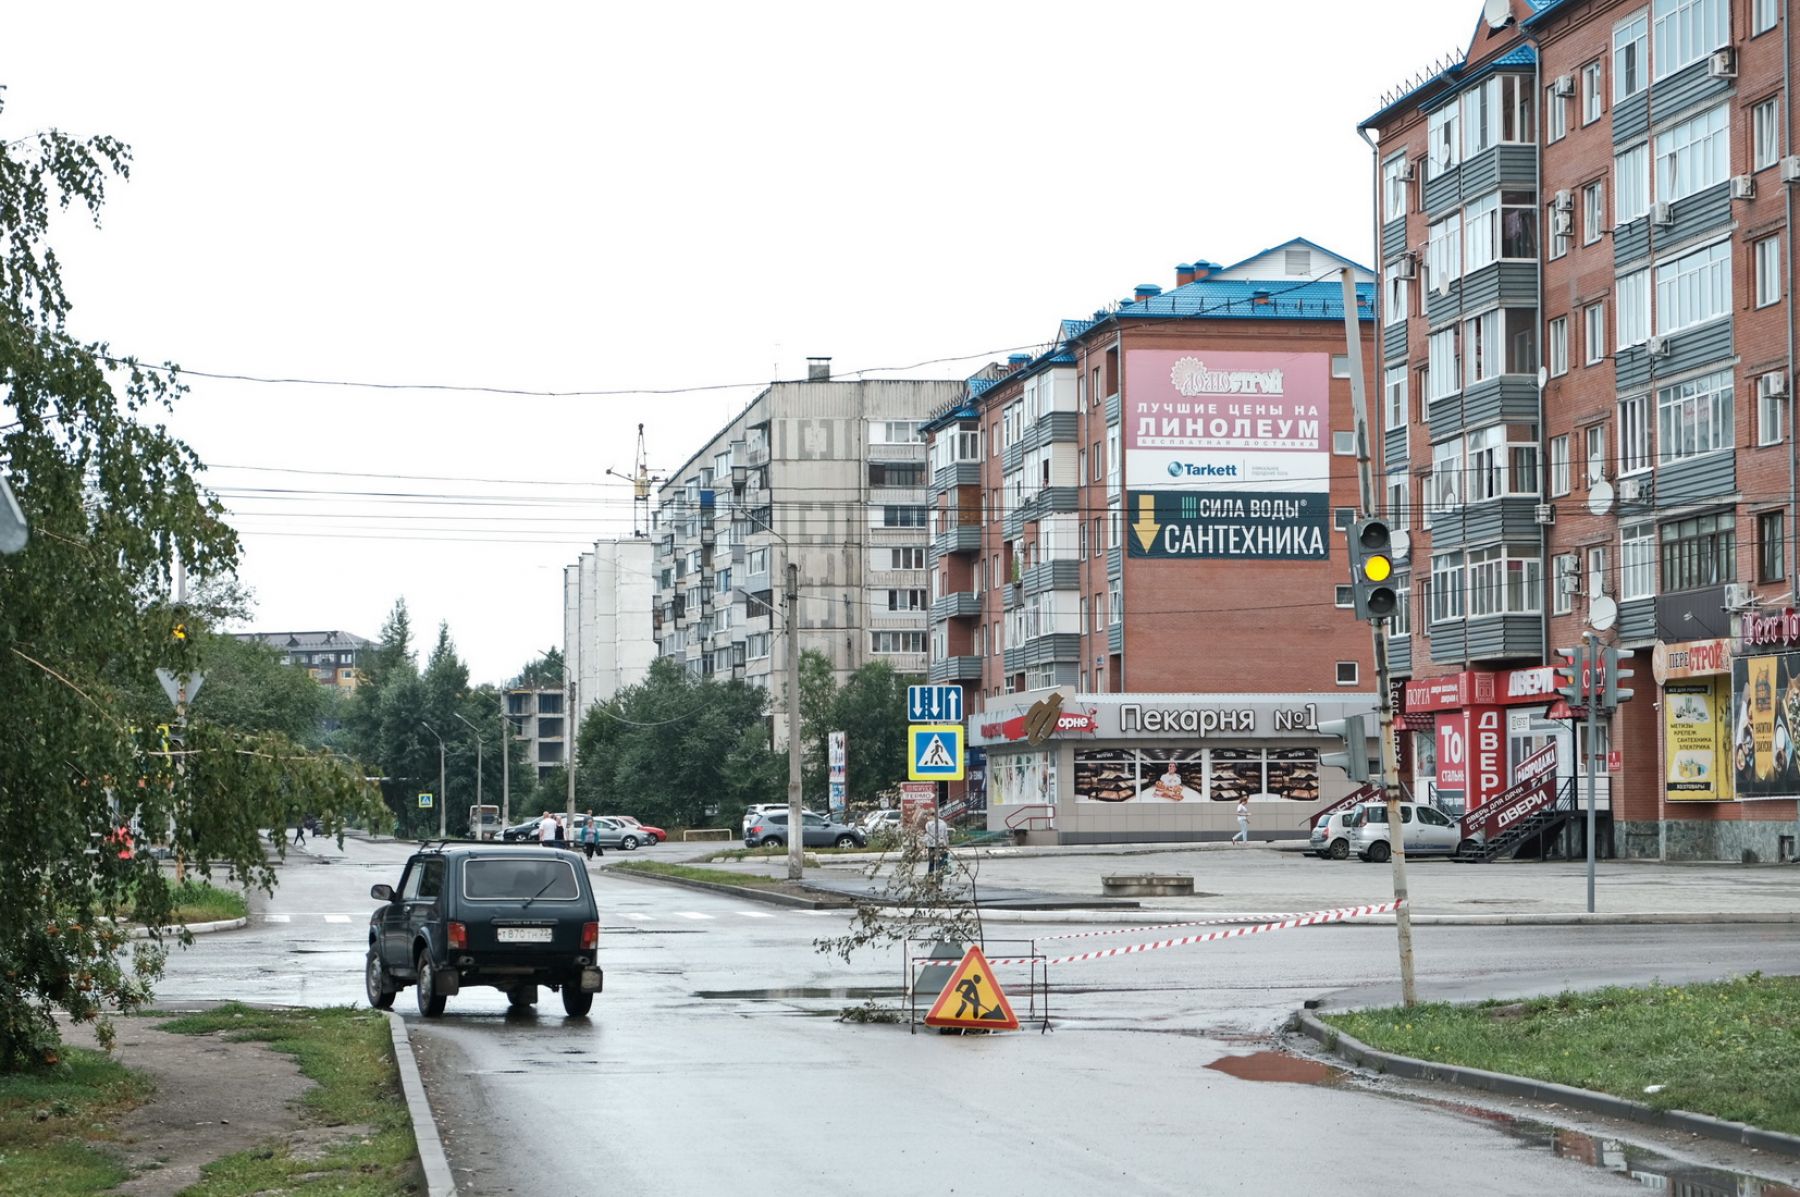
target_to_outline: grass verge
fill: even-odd
[[[1471,1006],[1439,1004],[1329,1015],[1324,1021],[1383,1051],[1580,1087],[1646,1103],[1660,1109],[1680,1109],[1800,1135],[1800,978],[1754,975],[1729,981],[1683,986],[1618,987],[1516,1003],[1488,1002]]]
[[[104,1146],[117,1117],[145,1099],[151,1090],[147,1080],[98,1051],[65,1047],[60,1063],[48,1072],[0,1076],[0,1194],[4,1197],[74,1197],[105,1192],[127,1179],[129,1174]]]
[[[230,1155],[205,1166],[201,1182],[184,1192],[184,1197],[237,1197],[268,1192],[348,1194],[352,1197],[381,1197],[421,1190],[416,1161],[416,1147],[392,1052],[391,1034],[384,1015],[365,1009],[258,1010],[232,1003],[204,1013],[173,1018],[160,1024],[169,1033],[220,1034],[232,1040],[256,1040],[295,1057],[302,1073],[317,1084],[304,1098],[308,1114],[318,1126],[340,1130],[319,1135],[300,1156],[285,1141]]]
[[[630,861],[610,866],[612,870],[671,877],[679,879],[747,887],[777,887],[784,883],[778,879],[751,874],[686,865],[647,861]]]
[[[206,881],[183,881],[173,891],[174,921],[178,923],[194,923],[229,920],[248,916],[248,902],[241,893],[216,888]]]

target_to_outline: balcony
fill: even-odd
[[[1123,648],[1123,622],[1115,622],[1108,625],[1108,649],[1110,653],[1121,653]]]
[[[1041,562],[1022,572],[1021,581],[1024,594],[1031,595],[1054,589],[1078,589],[1080,585],[1080,561],[1072,559]]]
[[[932,550],[939,554],[980,552],[982,547],[982,527],[977,521],[950,526],[937,534],[932,543]]]
[[[745,451],[744,461],[747,467],[753,469],[767,466],[770,461],[770,447],[766,441],[756,441],[748,444]]]
[[[982,660],[979,656],[962,655],[933,659],[928,663],[927,672],[928,681],[932,683],[948,683],[968,680],[979,681],[982,674]]]
[[[1063,662],[1078,662],[1081,656],[1080,635],[1075,633],[1041,635],[1028,639],[1023,646],[1022,657],[1025,666],[1033,666]]]
[[[943,493],[964,486],[980,486],[980,461],[961,461],[937,469],[931,478],[931,488],[934,493]]]
[[[942,622],[951,618],[965,618],[979,616],[982,606],[982,595],[972,592],[962,591],[942,595],[933,602],[930,609],[931,622]]]

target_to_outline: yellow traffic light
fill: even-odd
[[[176,623],[172,630],[172,636],[175,641],[185,641],[187,637],[186,625],[182,623]]]
[[[1364,559],[1362,566],[1364,576],[1367,580],[1375,582],[1385,582],[1392,576],[1392,563],[1389,557],[1381,555],[1374,555]]]

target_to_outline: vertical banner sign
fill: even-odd
[[[831,812],[834,818],[841,819],[845,813],[847,802],[847,750],[846,733],[839,731],[828,732],[829,799]]]
[[[1800,726],[1800,654],[1784,653],[1739,658],[1732,662],[1733,690],[1728,724],[1729,754],[1735,781],[1735,793],[1720,796],[1742,799],[1800,796],[1800,762],[1797,758],[1794,727]]]
[[[1330,540],[1329,355],[1323,354],[1192,352],[1140,349],[1127,352],[1123,434],[1124,479],[1129,552],[1132,557],[1261,560],[1320,560],[1328,557]]]
[[[1712,801],[1725,796],[1720,792],[1721,764],[1725,758],[1721,746],[1722,721],[1719,716],[1714,685],[1709,681],[1667,682],[1663,697],[1666,793],[1669,800]]]

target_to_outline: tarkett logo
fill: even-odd
[[[1238,477],[1239,471],[1237,464],[1226,465],[1197,464],[1172,461],[1168,464],[1167,470],[1171,477]]]

